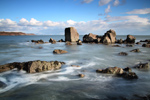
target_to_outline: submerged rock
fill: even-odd
[[[3,65],[0,65],[0,72],[2,72],[10,70],[16,68],[19,70],[23,70],[27,72],[28,73],[33,73],[45,71],[49,70],[53,70],[60,69],[62,64],[64,64],[64,62],[55,61],[51,61],[51,62],[36,60],[38,61],[21,62],[23,63],[16,62]]]
[[[86,75],[82,74],[77,75],[81,78],[86,77],[84,76]]]
[[[38,44],[44,44],[44,41],[42,40],[31,40],[31,42]]]
[[[129,52],[140,52],[140,50],[138,49],[134,49]]]
[[[72,45],[72,43],[68,41],[67,40],[66,45]]]
[[[117,75],[126,79],[138,79],[138,77],[135,72],[125,72],[121,74],[119,74]]]
[[[0,88],[5,88],[7,86],[4,82],[0,81]]]
[[[122,47],[119,45],[112,45],[112,47]]]
[[[56,42],[56,40],[55,40],[51,38],[50,38],[49,42],[53,44],[57,43]]]
[[[120,52],[119,55],[126,56],[129,54],[125,52]]]
[[[67,53],[67,51],[59,49],[56,49],[52,52],[55,54],[60,54]]]
[[[78,41],[79,39],[79,35],[77,31],[74,27],[67,27],[69,28],[65,28],[65,41],[74,42]]]
[[[150,48],[150,44],[143,44],[142,47],[146,47]]]
[[[126,47],[134,47],[134,45],[132,44],[127,44]]]

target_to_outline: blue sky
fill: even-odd
[[[134,35],[150,35],[150,0],[0,0],[0,31],[19,31],[29,33],[34,33],[38,35],[63,35],[64,33],[64,29],[67,27],[74,27],[77,29],[78,33],[82,35],[90,33],[98,34],[99,35],[103,35],[106,31],[110,29],[114,29],[118,35],[125,35],[129,34]]]

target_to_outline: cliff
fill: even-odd
[[[0,32],[0,36],[5,36],[3,35],[11,36],[24,35],[36,35],[32,33],[29,34],[21,32],[6,32],[2,31],[4,32]]]

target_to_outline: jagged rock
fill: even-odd
[[[140,50],[138,49],[134,49],[129,52],[140,52]]]
[[[81,78],[86,77],[84,76],[86,75],[82,74],[77,75]]]
[[[135,37],[131,35],[127,35],[127,37],[125,41],[127,42],[125,43],[132,43],[130,44],[135,43],[136,38]]]
[[[43,44],[45,42],[42,40],[31,40],[31,42],[33,42],[37,44]]]
[[[74,27],[67,27],[69,28],[65,28],[65,41],[74,42],[78,41],[79,39],[79,35],[77,31]]]
[[[33,73],[45,71],[50,70],[55,70],[61,68],[61,65],[65,63],[64,62],[52,61],[51,62],[36,60],[38,61],[34,61],[24,62],[20,63],[16,62],[3,65],[0,65],[0,72],[2,72],[10,70],[16,68],[19,70],[24,70],[28,73]]]
[[[67,53],[67,51],[59,49],[56,49],[52,52],[55,54],[60,54]]]
[[[142,69],[149,69],[149,63],[141,63],[139,64],[134,66],[133,68]]]
[[[123,69],[118,67],[111,67],[104,69],[100,69],[96,70],[97,73],[101,73],[114,74],[122,74],[123,73]]]
[[[116,42],[116,32],[114,30],[110,29],[110,30],[106,32],[102,38],[101,42],[105,44],[114,43]]]
[[[128,67],[127,67],[123,69],[124,71],[128,72],[132,72],[132,69]]]
[[[129,54],[125,52],[120,52],[119,55],[126,56]]]
[[[86,43],[87,43],[100,42],[101,38],[99,37],[97,37],[99,36],[91,33],[87,34],[89,35],[84,35],[83,38],[83,42]]]
[[[56,42],[56,40],[55,40],[51,38],[50,38],[49,42],[53,44],[57,43]]]

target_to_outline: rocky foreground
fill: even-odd
[[[4,32],[0,32],[0,35],[3,36],[12,36],[25,35],[36,35],[32,33],[29,34],[21,32],[6,32],[2,31]]]

